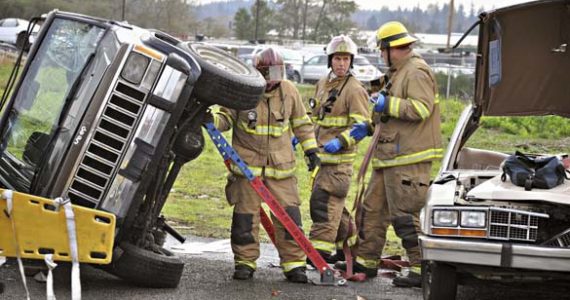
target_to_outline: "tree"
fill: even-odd
[[[253,39],[253,28],[254,24],[251,16],[247,9],[241,7],[234,16],[234,31],[236,38],[243,40],[248,40]]]
[[[272,21],[273,15],[273,10],[268,7],[267,1],[257,0],[255,4],[251,8],[251,16],[258,16],[254,21],[254,30],[258,31],[256,37],[254,33],[254,39],[260,40],[264,40],[268,31],[273,27]]]

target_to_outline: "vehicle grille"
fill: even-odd
[[[103,197],[106,189],[119,165],[120,158],[124,152],[133,133],[138,120],[142,114],[142,110],[146,94],[131,87],[125,82],[119,81],[105,106],[101,117],[88,144],[87,149],[68,190],[68,195],[72,202],[78,204],[89,207],[96,207]]]
[[[548,241],[543,244],[547,246],[559,247],[570,248],[570,229],[568,229],[557,235]]]
[[[489,230],[489,239],[512,240],[534,242],[536,241],[537,237],[539,221],[542,217],[548,217],[545,215],[515,210],[490,208]]]

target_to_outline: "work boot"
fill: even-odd
[[[240,280],[248,280],[252,278],[255,271],[254,269],[246,265],[236,265],[235,270],[233,275],[233,279]]]
[[[422,286],[422,279],[421,275],[415,272],[410,271],[406,276],[403,276],[397,277],[392,280],[392,284],[399,287],[418,287],[418,288]]]
[[[298,267],[284,273],[288,281],[295,283],[307,283],[308,279],[306,275],[306,268],[304,267]]]
[[[325,262],[329,263],[333,263],[335,262],[330,262],[331,258],[332,255],[329,253],[317,249],[317,251],[325,261]],[[306,262],[315,268],[317,268],[316,267],[312,261],[311,261],[309,257],[307,257]]]
[[[328,260],[327,261],[326,259],[327,263],[334,264],[337,262],[346,260],[345,255],[343,250],[337,250],[335,254],[330,256]]]
[[[353,261],[353,273],[364,273],[368,278],[372,278],[377,276],[378,272],[378,268],[369,268],[365,267],[361,264],[355,261]],[[347,266],[346,262],[343,261],[339,261],[334,264],[335,268],[340,270],[347,271]]]

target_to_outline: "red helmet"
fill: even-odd
[[[253,65],[264,77],[268,81],[276,82],[280,81],[284,78],[285,70],[283,58],[279,51],[271,47],[269,47],[260,52],[255,56]]]

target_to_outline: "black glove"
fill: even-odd
[[[305,151],[305,159],[307,164],[308,170],[309,171],[313,171],[316,167],[321,165],[321,161],[317,154],[318,150],[316,149],[311,150]]]

